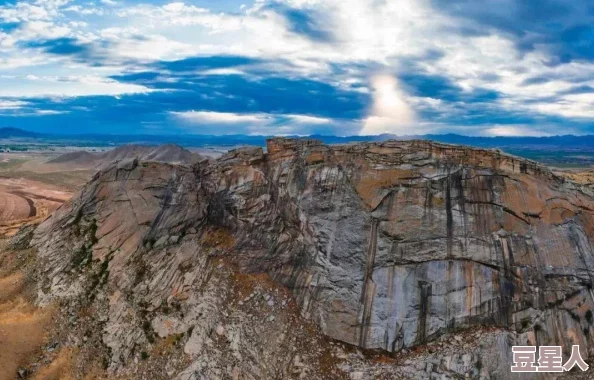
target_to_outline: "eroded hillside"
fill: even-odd
[[[594,302],[591,291],[594,262],[594,195],[591,190],[557,176],[536,163],[492,151],[418,141],[397,141],[328,146],[313,140],[272,139],[265,154],[260,148],[234,150],[216,160],[203,160],[190,166],[131,160],[115,164],[99,172],[83,190],[36,229],[30,244],[36,251],[37,284],[36,305],[61,305],[67,328],[56,336],[62,347],[77,350],[73,373],[82,378],[90,361],[99,363],[104,375],[143,378],[212,379],[350,378],[355,379],[428,378],[441,375],[486,379],[508,379],[512,344],[581,346],[584,356],[591,357]]]

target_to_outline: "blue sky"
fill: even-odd
[[[230,0],[173,2],[156,0],[136,1],[106,0],[17,0],[0,2],[0,125],[54,133],[243,134],[323,134],[346,135],[392,133],[403,135],[431,133],[455,133],[480,136],[519,135],[594,134],[594,2],[583,0],[269,0],[243,1]]]

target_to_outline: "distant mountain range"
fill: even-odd
[[[272,136],[232,135],[123,135],[89,134],[68,135],[62,134],[43,134],[10,127],[12,128],[0,128],[0,139],[41,140],[45,143],[53,142],[62,144],[75,143],[80,146],[116,146],[131,143],[149,145],[172,143],[187,147],[226,146],[249,145],[264,146],[266,139]],[[335,144],[368,141],[383,141],[391,139],[409,140],[414,139],[432,140],[444,143],[468,145],[486,148],[506,148],[528,150],[552,150],[559,149],[581,151],[594,151],[594,135],[581,136],[569,135],[545,137],[484,137],[466,136],[454,134],[437,134],[400,136],[388,134],[373,136],[333,136],[313,135],[307,137],[321,140],[327,144]]]
[[[327,144],[342,144],[354,142],[383,141],[392,139],[405,140],[417,139],[485,148],[496,148],[511,154],[538,161],[550,166],[561,167],[594,167],[594,135],[579,136],[571,135],[544,137],[480,137],[451,134],[436,134],[400,136],[388,134],[373,136],[325,136],[321,135],[303,136],[287,136],[318,139]],[[112,148],[130,144],[149,146],[168,144],[175,144],[188,149],[194,148],[205,155],[211,150],[218,153],[235,147],[248,145],[264,147],[269,136],[235,135],[117,135],[97,134],[57,134],[37,133],[17,128],[0,128],[0,151],[23,151],[69,147],[79,147],[85,150]]]
[[[10,127],[3,127],[5,128],[0,128],[0,138],[31,138],[42,137],[42,135],[34,132],[27,131],[22,129]]]

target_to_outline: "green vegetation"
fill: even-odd
[[[97,237],[96,236],[97,227],[97,223],[96,219],[93,219],[89,228],[89,232],[91,243],[91,245],[95,245],[98,241]]]
[[[155,342],[155,338],[153,330],[151,325],[149,321],[148,320],[144,320],[142,324],[142,328],[144,332],[148,342],[152,344],[153,343]],[[146,317],[146,316],[147,315],[143,316]]]
[[[97,293],[97,289],[102,286],[106,284],[109,277],[109,272],[108,267],[112,257],[111,255],[100,264],[99,268],[90,275],[89,287],[87,291],[87,298],[92,302],[95,298]]]
[[[29,151],[30,147],[29,145],[0,145],[0,152],[24,152]]]
[[[71,260],[73,267],[82,269],[82,268],[86,267],[91,264],[92,260],[92,246],[84,245],[74,253]]]

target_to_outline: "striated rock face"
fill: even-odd
[[[43,270],[37,301],[42,305],[57,299],[92,302],[103,312],[102,342],[110,349],[109,369],[116,372],[129,365],[141,346],[151,344],[145,320],[159,337],[192,330],[184,349],[187,355],[201,355],[212,331],[220,336],[217,320],[234,294],[223,274],[227,269],[246,274],[264,274],[289,290],[303,319],[313,321],[326,336],[362,348],[394,353],[432,344],[467,329],[492,327],[485,342],[471,342],[478,349],[463,353],[431,353],[435,364],[407,369],[406,365],[374,367],[360,362],[349,364],[352,378],[404,377],[421,378],[435,372],[468,375],[473,378],[509,378],[511,344],[562,345],[568,354],[572,344],[580,344],[583,356],[594,356],[592,278],[594,271],[594,191],[562,179],[536,163],[492,151],[418,141],[394,141],[328,147],[315,140],[272,139],[268,142],[267,153],[256,147],[233,151],[215,161],[202,161],[192,166],[133,161],[120,162],[98,173],[79,195],[62,207],[38,228],[33,239]],[[203,378],[205,369],[194,361],[179,378]],[[273,378],[272,374],[251,368],[239,369],[253,378]],[[180,312],[173,317],[162,311],[173,307]],[[276,345],[271,343],[268,352],[273,358]],[[281,360],[254,356],[251,360]]]

